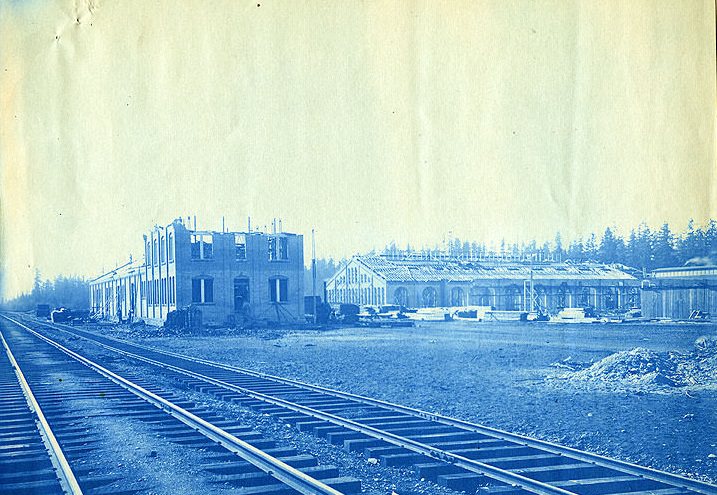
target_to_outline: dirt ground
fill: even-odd
[[[580,380],[586,369],[602,370],[600,360],[615,361],[614,353],[640,348],[642,354],[685,355],[688,362],[698,337],[717,335],[717,325],[587,325],[511,324],[421,323],[415,328],[385,329],[347,328],[325,331],[303,330],[237,335],[146,338],[139,339],[150,345],[404,404],[528,435],[633,462],[714,482],[717,478],[717,380],[676,387],[662,382],[630,379],[617,383],[597,380]],[[129,331],[102,326],[100,332],[136,339]],[[635,352],[631,352],[626,371],[639,374],[643,369],[634,367]]]

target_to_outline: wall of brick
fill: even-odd
[[[142,319],[153,324],[162,324],[170,311],[191,306],[200,309],[203,324],[222,325],[248,317],[268,321],[304,321],[303,292],[304,261],[303,256],[303,236],[289,233],[268,234],[255,232],[243,234],[246,245],[246,256],[238,259],[234,233],[212,232],[195,232],[189,229],[178,219],[168,225],[154,227],[145,237],[145,252],[139,262],[103,275],[91,283],[90,291],[92,306],[101,316],[117,320],[119,307],[123,319],[130,317]],[[212,255],[201,259],[193,259],[191,242],[193,234],[211,235]],[[193,301],[193,279],[212,280],[213,296],[211,303]],[[236,310],[234,296],[234,281],[238,278],[249,279],[249,305]],[[287,301],[271,302],[269,281],[274,278],[286,279]],[[287,255],[285,259],[269,259],[269,238],[285,238]]]
[[[288,260],[269,260],[269,239],[273,235],[262,233],[244,233],[246,244],[246,259],[237,259],[234,233],[212,233],[212,256],[208,259],[193,259],[191,253],[191,236],[194,232],[180,227],[176,231],[177,301],[177,306],[181,308],[193,305],[201,310],[203,324],[223,325],[238,313],[234,305],[234,281],[238,278],[249,279],[249,314],[252,318],[271,321],[303,321],[303,278],[304,274],[303,251],[303,236],[292,234],[276,234],[287,237]],[[213,281],[213,302],[198,303],[192,300],[192,279],[207,278]],[[275,277],[287,278],[288,301],[275,303],[270,301],[269,279]]]

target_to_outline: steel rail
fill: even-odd
[[[275,405],[341,426],[346,428],[426,456],[438,460],[451,463],[468,471],[485,476],[506,484],[519,487],[539,495],[576,495],[573,492],[560,488],[456,454],[451,453],[425,444],[338,416],[248,389],[189,370],[120,349],[97,341],[92,341],[97,345],[117,353],[146,363],[161,368],[170,370],[267,403]]]
[[[426,419],[467,431],[484,434],[496,438],[543,450],[550,453],[561,455],[602,467],[618,470],[625,473],[675,486],[706,495],[717,495],[717,486],[675,474],[611,458],[542,440],[529,437],[482,425],[381,400],[340,391],[291,379],[220,363],[213,361],[155,348],[107,336],[99,336],[102,338],[141,349],[225,370],[247,375],[322,393],[336,397],[351,400]],[[74,335],[82,337],[74,328],[63,325],[51,325],[39,322],[39,324],[65,331]],[[86,339],[104,345],[92,338],[84,337]]]
[[[263,471],[292,488],[305,495],[343,495],[340,491],[334,489],[260,450],[201,418],[113,372],[9,317],[1,315],[5,318],[19,326],[38,338],[117,384],[196,430],[208,438],[220,444]]]
[[[340,398],[348,399],[429,420],[442,424],[512,442],[525,446],[532,447],[551,453],[561,455],[602,467],[618,470],[626,473],[679,487],[707,495],[717,495],[717,486],[697,480],[624,461],[611,458],[542,440],[450,417],[364,396],[339,391],[290,379],[283,378],[217,363],[215,366],[230,371],[234,371],[284,384],[292,385]],[[201,364],[210,365],[210,361]]]
[[[70,466],[45,416],[34,395],[1,330],[0,331],[0,339],[18,380],[28,405],[37,418],[36,422],[38,426],[38,430],[47,449],[50,459],[58,478],[62,490],[69,495],[82,495],[82,491]]]
[[[686,489],[706,495],[717,495],[717,486],[675,474],[611,458],[542,440],[442,415],[438,413],[432,413],[382,400],[335,390],[325,387],[306,383],[296,380],[272,375],[212,361],[154,348],[110,337],[102,336],[104,338],[135,347],[201,364],[272,381],[278,383],[291,385],[340,398],[351,400],[422,418],[446,425],[535,448],[551,453],[561,455],[602,467],[618,470],[622,472]],[[98,341],[86,337],[84,337],[94,342]],[[66,330],[75,335],[79,334]]]

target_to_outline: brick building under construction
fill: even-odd
[[[90,282],[90,309],[99,316],[116,321],[141,320],[153,324],[161,324],[170,312],[179,309],[191,308],[194,314],[198,314],[203,324],[224,325],[244,320],[294,321],[303,320],[303,236],[284,232],[223,232],[189,229],[180,218],[165,226],[155,226],[144,238],[144,255],[142,261],[130,262],[100,276]]]

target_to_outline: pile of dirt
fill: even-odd
[[[590,365],[570,367],[561,362],[557,367],[570,369],[556,377],[573,383],[606,384],[629,388],[674,387],[685,387],[689,386],[706,387],[717,386],[717,339],[710,337],[701,337],[696,340],[694,350],[688,353],[666,352],[656,352],[640,347],[614,353]]]
[[[664,355],[642,348],[635,348],[628,351],[623,351],[612,354],[584,369],[570,372],[570,380],[587,382],[604,381],[628,385],[639,386],[654,384],[673,386],[677,386],[677,364],[673,354]]]
[[[695,349],[691,354],[691,358],[681,364],[681,369],[683,373],[688,379],[688,384],[701,385],[713,385],[717,386],[717,338],[713,337],[699,337],[695,343]]]

